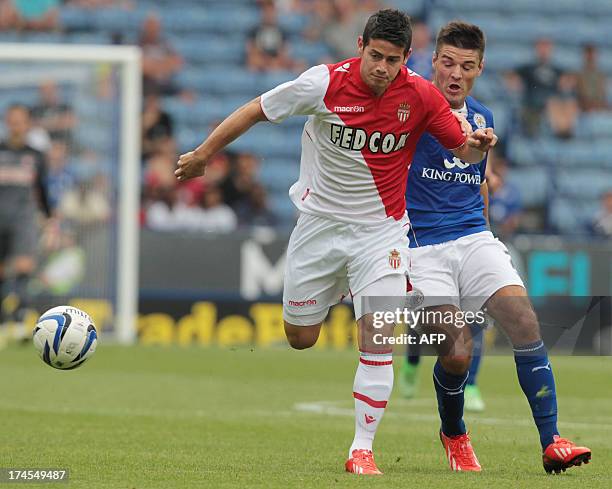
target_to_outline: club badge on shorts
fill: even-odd
[[[410,105],[405,102],[400,104],[398,110],[397,109],[397,114],[399,121],[403,123],[407,121],[410,115]]]
[[[398,269],[401,265],[401,256],[399,251],[395,249],[389,253],[389,263],[392,269]]]

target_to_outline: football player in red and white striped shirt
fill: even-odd
[[[426,131],[432,134],[461,160],[477,164],[497,139],[491,128],[474,130],[459,123],[442,94],[431,84],[405,67],[410,51],[412,33],[409,17],[396,10],[381,10],[370,17],[358,42],[358,56],[335,64],[314,66],[292,81],[282,84],[241,107],[222,122],[198,148],[181,156],[175,174],[180,181],[203,175],[211,157],[259,121],[279,122],[292,115],[309,115],[303,131],[300,177],[288,192],[300,215],[288,246],[283,298],[283,309],[286,335],[292,347],[302,349],[314,346],[329,308],[349,292],[352,296],[358,325],[360,358],[354,383],[356,433],[345,469],[356,474],[380,474],[372,455],[372,443],[392,389],[393,377],[391,350],[389,345],[373,342],[374,333],[391,336],[394,324],[374,328],[373,313],[381,309],[392,310],[402,307],[405,296],[408,246],[405,192],[408,171],[418,139]],[[390,298],[382,305],[364,299],[375,296]]]

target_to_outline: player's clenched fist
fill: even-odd
[[[486,128],[484,129],[478,129],[470,134],[468,137],[468,145],[477,149],[483,152],[487,152],[488,150],[496,145],[498,138],[494,133],[493,128]]]
[[[191,151],[180,156],[177,164],[178,168],[175,172],[175,175],[179,181],[182,181],[201,176],[205,174],[207,159],[198,156],[195,151]]]

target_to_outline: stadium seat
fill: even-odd
[[[578,199],[597,199],[606,191],[612,189],[612,180],[610,179],[609,170],[593,169],[570,169],[566,170],[558,170],[556,178],[557,188],[560,195],[572,197]]]
[[[507,142],[509,160],[521,166],[535,166],[544,167],[548,165],[557,165],[562,151],[562,145],[558,140],[550,138],[529,139],[518,136],[514,136]]]
[[[112,135],[112,131],[108,131],[108,126],[100,126],[99,128],[94,125],[90,125],[88,126],[77,126],[75,138],[79,145],[85,148],[96,151],[98,153],[102,154],[110,152],[113,146]]]
[[[281,159],[265,158],[262,162],[259,174],[261,180],[264,185],[270,189],[287,192],[289,188],[299,177],[299,170],[300,172],[299,162],[289,159]]]
[[[269,196],[269,203],[271,208],[279,218],[285,226],[290,226],[294,224],[297,218],[297,211],[288,195],[288,189],[284,191],[271,192]]]
[[[294,14],[285,14],[278,17],[278,22],[282,29],[290,36],[301,36],[302,31],[307,27],[309,21],[308,17],[304,15]]]
[[[233,150],[240,151],[251,152],[266,157],[287,158],[295,161],[299,161],[301,149],[301,134],[292,133],[288,134],[282,131],[281,127],[272,125],[258,125],[250,131],[243,135],[230,146]]]
[[[564,166],[576,168],[581,168],[590,165],[593,158],[593,146],[591,142],[585,141],[577,140],[575,141],[570,141],[562,143],[558,143],[560,149],[557,162],[561,165]]]
[[[169,7],[160,11],[160,15],[165,31],[175,33],[192,32],[196,33],[206,32],[203,28],[206,24],[208,16],[207,10],[199,8],[197,9],[190,9],[187,16],[186,13],[183,9],[177,9],[175,4]]]
[[[65,38],[65,42],[73,44],[111,44],[111,38],[109,34],[102,32],[74,32],[66,35]]]
[[[204,139],[207,135],[209,131],[205,128],[202,128],[202,130],[199,130],[190,126],[182,126],[180,131],[177,131],[177,141],[178,149],[179,153],[183,153],[192,150],[201,144]]]
[[[521,199],[523,206],[527,207],[545,204],[549,193],[549,181],[547,169],[542,166],[536,166],[525,168],[513,168],[508,171],[508,180],[520,188],[521,194]]]
[[[310,66],[321,63],[324,58],[331,56],[330,48],[325,43],[319,42],[303,42],[295,42],[291,45],[290,52],[292,58],[304,60],[308,66]]]
[[[612,135],[612,114],[608,112],[593,112],[591,113],[585,113],[581,116],[577,125],[579,133],[582,137],[595,139],[598,138],[605,138],[609,139]]]
[[[296,78],[297,74],[292,72],[271,72],[262,74],[258,79],[258,83],[257,90],[260,94],[271,89],[278,85]]]
[[[472,93],[477,99],[490,101],[499,99],[501,86],[500,81],[496,73],[488,70],[488,63],[483,74],[478,79],[474,86],[473,92]]]
[[[228,21],[231,21],[231,30],[232,34],[246,34],[258,24],[260,17],[258,9],[254,6],[248,8],[244,6],[233,9],[225,7],[206,10],[206,15],[201,18],[197,26],[185,30],[189,30],[197,34],[202,32],[219,34],[220,35],[227,35],[228,27]]]
[[[531,62],[534,58],[533,49],[530,45],[521,45],[514,43],[512,44],[498,43],[487,48],[486,57],[486,69],[490,71],[502,71],[516,68],[524,64]]]
[[[90,10],[77,8],[65,8],[65,7],[60,10],[59,21],[60,25],[67,31],[92,31],[95,27],[95,17]]]
[[[428,0],[389,0],[385,3],[392,7],[393,7],[405,12],[406,12],[412,16],[421,16],[425,11],[426,5],[428,2]]]
[[[0,32],[0,43],[11,43],[18,42],[20,37],[18,33],[10,31],[11,32],[2,31],[4,32]]]
[[[588,4],[589,10],[590,13],[595,16],[612,15],[612,3],[608,0],[590,0]]]
[[[171,98],[164,99],[163,104],[164,109],[174,118],[180,123],[189,124],[195,124],[205,126],[210,124],[215,121],[221,120],[229,114],[226,107],[219,100],[209,97],[194,103],[185,103],[184,101]]]
[[[139,30],[145,17],[145,12],[139,10],[135,11],[131,11],[123,9],[112,9],[102,9],[98,11],[93,15],[95,28],[99,31],[105,32],[120,33],[134,32]]]
[[[5,108],[16,103],[31,106],[35,105],[38,101],[39,96],[38,91],[38,87],[34,86],[16,87],[11,86],[10,90],[4,90],[0,91],[0,105]]]
[[[34,32],[30,32],[24,34],[19,37],[19,42],[34,43],[52,43],[54,44],[64,42],[64,38],[61,33],[49,32],[40,32],[36,33]]]
[[[238,64],[243,62],[245,58],[245,43],[243,37],[231,36],[201,36],[183,35],[172,37],[172,44],[177,51],[186,59],[188,66],[195,64],[214,63],[221,63]],[[217,83],[219,83],[219,77],[217,77]]]
[[[206,94],[215,95],[243,95],[254,96],[254,91],[253,87],[258,85],[260,74],[250,72],[242,67],[238,67],[207,64],[203,66],[195,68],[187,68],[181,71],[178,77],[180,85]],[[223,73],[223,82],[220,84],[220,73]]]
[[[550,224],[556,231],[566,234],[584,234],[590,232],[593,220],[597,215],[600,205],[597,200],[586,200],[583,198],[575,199],[559,197],[551,200],[548,211]]]

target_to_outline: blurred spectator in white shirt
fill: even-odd
[[[215,186],[211,186],[202,194],[201,206],[197,215],[197,229],[207,232],[226,233],[232,232],[236,229],[238,224],[236,214],[227,204],[223,203],[223,195],[220,189]]]
[[[66,220],[77,225],[92,225],[104,223],[110,218],[111,212],[110,204],[108,200],[107,183],[106,178],[102,175],[97,175],[91,180],[83,180],[74,188],[64,193],[60,201],[58,210],[61,217]]]

